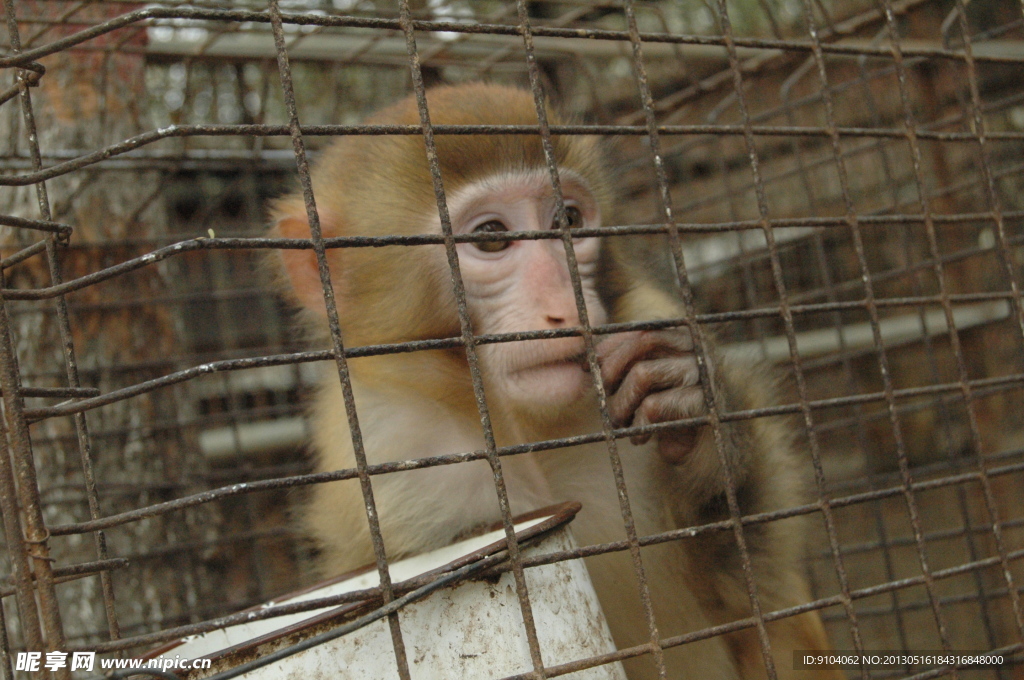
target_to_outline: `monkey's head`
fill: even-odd
[[[423,139],[420,135],[363,135],[338,138],[311,171],[317,208],[324,237],[441,234],[441,222]],[[442,245],[333,248],[327,252],[346,346],[459,336],[460,330],[449,265]],[[555,195],[539,135],[437,135],[435,139],[444,191],[454,233],[552,230],[557,227]],[[478,335],[564,328],[580,325],[563,242],[557,238],[532,240],[459,243],[457,250],[474,332]],[[578,399],[591,382],[582,369],[582,339],[572,337],[482,345],[479,351],[489,390],[507,401],[545,410]],[[595,138],[563,135],[552,138],[570,228],[599,226],[613,208],[611,184]],[[501,86],[479,83],[429,89],[428,107],[433,125],[538,125],[534,99],[529,92]],[[322,323],[325,307],[316,261],[311,250],[285,250],[282,254],[294,300]],[[579,238],[573,242],[590,324],[603,323],[607,316],[598,294],[599,238]],[[302,195],[292,194],[273,205],[277,233],[289,238],[309,238],[309,227]],[[409,97],[371,117],[366,123],[378,125],[420,125],[416,98]],[[549,122],[559,124],[557,115],[549,111]]]

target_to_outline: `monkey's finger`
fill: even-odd
[[[624,380],[608,400],[609,414],[615,424],[619,425],[629,422],[643,401],[654,393],[672,388],[689,387],[698,384],[699,374],[695,358],[692,354],[685,356],[641,361],[632,365]]]
[[[624,332],[614,333],[602,336],[600,338],[596,344],[596,350],[599,355],[607,355],[627,341],[636,331]]]
[[[693,341],[688,329],[674,329],[662,331],[636,331],[615,336],[597,347],[598,356],[602,369],[602,378],[608,390],[613,392],[617,390],[620,383],[637,362],[649,359],[657,359],[690,353],[693,349]]]
[[[705,413],[706,409],[703,391],[700,386],[685,386],[666,390],[648,395],[636,410],[636,417],[648,423],[657,423],[699,416]]]
[[[637,410],[632,426],[639,427],[653,423],[663,422],[696,416],[704,412],[704,403],[703,390],[699,387],[695,386],[668,390],[649,395]],[[696,443],[702,429],[700,426],[688,426],[666,431],[658,433],[658,452],[668,463],[675,464],[682,462]],[[645,442],[651,435],[642,435]],[[635,440],[635,444],[644,443]]]

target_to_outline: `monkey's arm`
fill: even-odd
[[[705,518],[704,505],[712,515],[725,510],[726,475],[722,463],[724,452],[743,515],[777,508],[799,497],[798,484],[766,484],[768,479],[797,480],[788,427],[777,419],[756,418],[727,421],[719,425],[722,453],[710,425],[677,427],[657,433],[658,455],[672,468],[673,487],[678,491],[678,521],[695,522]],[[692,332],[685,326],[673,329],[615,334],[600,343],[597,348],[613,423],[618,426],[639,426],[708,415],[705,391],[700,379]],[[702,351],[719,415],[773,405],[772,380],[762,366],[725,360],[718,354],[714,338],[705,332]],[[626,271],[635,280],[616,297],[612,305],[613,322],[647,321],[685,317],[680,298],[634,268],[627,259],[616,262],[614,269]],[[610,258],[622,258],[620,250],[611,250]],[[634,443],[642,443],[652,436],[634,437]]]
[[[741,516],[797,505],[802,501],[801,480],[789,427],[779,418],[755,418],[720,422],[717,440],[710,425],[679,427],[657,433],[657,453],[663,463],[669,508],[678,527],[707,524],[728,518],[727,479],[731,478]],[[632,332],[610,337],[597,346],[611,417],[617,426],[657,423],[706,415],[708,411],[689,328],[650,332]],[[800,558],[804,551],[802,518],[746,525],[744,535],[757,583],[758,597],[764,613],[806,602],[810,595],[800,571]],[[706,610],[717,624],[751,616],[750,605],[741,558],[733,531],[706,532],[684,544],[697,563],[708,567],[691,575],[699,581],[694,591],[704,594]],[[774,402],[771,378],[763,367],[724,360],[710,337],[703,348],[719,415],[768,406]],[[772,622],[768,629],[779,677],[790,677],[793,650],[829,649],[827,637],[816,612]],[[614,321],[682,317],[679,303],[661,290],[640,285],[619,300]],[[763,677],[760,645],[753,628],[729,635],[744,677]],[[838,672],[829,669],[813,677],[839,678]],[[728,463],[730,475],[724,474],[723,459]],[[638,444],[652,435],[634,437]]]
[[[642,331],[614,335],[600,344],[598,351],[607,392],[609,413],[615,425],[636,427],[708,415],[706,396],[701,381],[692,335],[687,327],[660,331]],[[680,494],[692,508],[715,501],[725,493],[727,476],[722,464],[724,452],[735,489],[742,490],[748,479],[753,457],[760,450],[772,447],[769,442],[760,442],[767,434],[748,421],[740,420],[719,425],[722,453],[710,425],[684,426],[632,437],[634,445],[656,437],[658,455],[673,468]],[[707,372],[713,384],[712,391],[719,414],[753,407],[749,395],[758,389],[755,375],[737,376],[742,370],[722,362],[712,344],[708,342],[704,349]],[[764,508],[742,507],[743,512],[755,512]],[[739,493],[741,501],[754,499]]]

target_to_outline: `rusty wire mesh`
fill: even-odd
[[[773,408],[711,415],[711,422],[785,414],[797,416],[817,499],[807,505],[743,519],[746,525],[808,514],[815,528],[809,565],[816,600],[837,649],[1022,650],[1020,595],[1024,549],[1024,312],[1019,289],[1024,251],[1024,10],[1017,0],[761,1],[707,3],[441,0],[397,5],[366,0],[168,3],[5,1],[6,39],[0,97],[5,144],[0,160],[3,289],[0,304],[0,382],[4,409],[0,486],[5,551],[0,649],[4,677],[14,677],[10,653],[24,649],[91,649],[119,655],[222,625],[240,610],[298,586],[297,541],[283,508],[291,489],[337,479],[369,479],[395,470],[514,455],[539,446],[498,447],[486,431],[486,451],[313,474],[301,454],[306,435],[302,403],[314,362],[336,360],[344,384],[346,361],[379,353],[477,345],[509,338],[463,336],[402,346],[344,347],[335,321],[331,346],[309,351],[290,331],[289,316],[258,271],[262,252],[299,244],[265,237],[264,202],[288,188],[297,163],[300,182],[308,187],[307,157],[333,136],[357,133],[437,135],[488,131],[429,125],[424,93],[430,84],[483,78],[517,84],[579,116],[574,125],[530,127],[528,134],[601,134],[613,150],[631,222],[603,234],[676,233],[697,300],[686,320],[712,329],[728,350],[758,353],[787,376],[792,390]],[[423,125],[408,129],[359,127],[361,115],[411,92],[420,100]],[[453,237],[324,240],[314,233],[313,250],[385,243],[443,243],[454,258]],[[633,529],[621,543],[584,547],[585,554],[624,550],[682,537],[684,532],[642,537]],[[378,530],[375,535],[384,604],[394,599]],[[389,617],[400,675],[409,678],[397,616]],[[659,641],[667,648],[724,632],[710,629]],[[960,674],[1018,678],[1019,665]],[[534,671],[542,669],[537,632],[527,625]],[[756,604],[747,628],[793,612],[761,612]],[[725,521],[696,531],[733,531],[742,542],[742,524]],[[521,585],[526,566],[512,541],[511,568]],[[593,442],[630,436],[606,424]],[[594,659],[543,672],[554,675],[610,659]],[[910,675],[910,667],[871,675]]]

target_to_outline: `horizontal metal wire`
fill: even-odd
[[[353,468],[326,473],[318,473],[236,484],[86,522],[49,526],[49,532],[54,536],[97,531],[238,495],[356,478],[357,473]],[[487,459],[485,450],[457,454],[449,454],[402,461],[367,465],[367,475],[377,475]],[[605,441],[604,433],[597,433],[496,448],[497,456],[511,456],[530,452],[550,450]],[[644,434],[655,434],[664,429],[705,424],[708,417],[702,416],[637,427],[617,428],[611,433],[618,439]],[[801,412],[802,403],[722,414],[722,420],[727,422],[758,417],[788,415]],[[885,400],[885,393],[817,400],[808,404],[812,409],[860,404]],[[908,487],[912,490],[922,490],[971,481],[977,478],[976,473],[963,473],[935,481],[913,483]],[[941,386],[895,390],[895,398],[915,397],[959,390],[959,382]],[[880,499],[904,492],[902,487],[891,487],[883,492],[873,492],[851,496],[856,503]],[[1003,378],[994,378],[972,381],[972,388],[1003,383],[1024,383],[1024,374]],[[990,477],[1024,470],[1023,464],[986,471]],[[778,514],[768,513],[775,518],[792,516],[789,510]],[[818,508],[815,504],[796,514],[804,514]],[[834,507],[844,505],[839,501],[833,500],[829,503]]]
[[[25,66],[41,58],[70,48],[110,32],[152,19],[183,19],[271,24],[271,13],[263,11],[225,10],[152,7],[127,13],[51,43],[10,56],[0,58],[0,68]],[[756,39],[733,36],[728,40],[737,47],[809,53],[816,48],[830,54],[891,58],[891,51],[887,46],[869,47],[851,47],[833,44],[816,44],[805,40]],[[399,19],[373,18],[316,14],[298,14],[281,12],[281,23],[302,26],[360,28],[401,31],[402,27]],[[523,29],[517,24],[469,24],[461,22],[411,19],[410,24],[414,31],[521,36]],[[629,43],[633,38],[629,31],[622,31],[586,28],[558,28],[537,25],[530,28],[535,37],[551,37],[569,40],[609,40]],[[725,47],[728,43],[725,37],[638,32],[637,37],[643,43],[665,43],[681,45],[704,45]],[[963,61],[969,58],[961,51],[946,49],[906,49],[905,55]],[[1019,57],[985,56],[979,55],[973,60],[1000,63],[1018,63],[1024,60],[1024,55]]]
[[[113,558],[55,568],[53,572],[55,582],[62,583],[81,578],[97,575],[101,572],[125,568],[129,566],[129,558]],[[0,581],[0,597],[7,597],[15,594],[17,588]],[[8,583],[12,580],[9,577],[3,580]]]
[[[903,120],[891,105],[884,116],[858,116],[851,125],[812,124],[840,93],[850,96],[868,80],[892,91],[908,66],[925,72],[930,68],[961,67],[974,80],[979,66],[1010,68],[1024,62],[1024,53],[981,51],[980,45],[986,37],[1015,34],[1023,23],[1017,20],[968,36],[963,48],[956,45],[946,24],[933,49],[920,43],[883,38],[872,44],[859,35],[929,3],[918,0],[889,3],[842,22],[834,22],[823,5],[818,8],[826,25],[808,39],[785,39],[776,25],[774,38],[738,37],[719,25],[721,35],[684,35],[661,32],[573,26],[573,18],[603,6],[626,17],[633,4],[599,3],[580,9],[567,2],[551,25],[533,25],[509,11],[498,12],[477,24],[400,16],[337,16],[269,11],[184,7],[144,7],[102,22],[93,16],[76,18],[73,6],[62,18],[17,17],[20,24],[41,26],[19,54],[15,49],[0,57],[0,67],[33,69],[17,75],[32,87],[45,73],[35,60],[69,50],[102,49],[110,56],[141,55],[147,48],[128,44],[129,36],[185,19],[190,27],[209,29],[211,34],[184,63],[191,79],[204,61],[219,58],[209,53],[218,40],[238,30],[269,37],[265,24],[279,22],[274,28],[279,38],[282,24],[314,28],[312,32],[331,37],[333,29],[353,29],[372,43],[378,36],[424,35],[444,31],[460,42],[485,35],[506,36],[494,61],[523,52],[528,60],[537,58],[533,37],[558,41],[570,55],[575,46],[607,40],[616,48],[634,49],[633,68],[643,70],[642,48],[659,44],[675,50],[679,65],[684,65],[688,46],[718,50],[729,65],[709,74],[676,74],[661,85],[664,95],[656,101],[646,97],[638,113],[633,103],[619,105],[619,124],[549,126],[542,120],[535,126],[397,126],[299,125],[295,114],[291,125],[243,124],[184,124],[162,127],[114,143],[70,150],[39,149],[34,127],[30,129],[29,156],[17,154],[0,159],[0,185],[23,186],[86,171],[85,181],[67,197],[67,210],[50,212],[44,191],[39,199],[44,220],[0,216],[0,224],[20,230],[78,238],[96,225],[67,225],[77,191],[85,192],[91,178],[114,168],[212,169],[232,167],[239,172],[266,170],[269,164],[303,156],[283,151],[266,151],[262,146],[265,138],[289,136],[300,141],[303,136],[373,135],[388,134],[422,136],[429,145],[433,135],[538,135],[545,141],[552,135],[593,135],[642,139],[657,153],[659,136],[681,143],[662,150],[662,157],[683,159],[694,151],[716,163],[721,159],[721,186],[707,180],[676,214],[718,215],[703,222],[625,225],[578,231],[579,236],[617,236],[647,234],[682,234],[688,237],[737,234],[754,229],[763,232],[767,245],[743,252],[742,242],[738,255],[694,269],[713,278],[743,274],[753,281],[767,271],[793,273],[809,280],[788,291],[776,281],[777,303],[767,293],[752,285],[738,310],[696,314],[680,319],[564,329],[558,331],[485,335],[292,353],[280,327],[276,331],[281,337],[264,337],[259,345],[234,344],[227,331],[217,337],[224,345],[215,349],[183,346],[174,356],[85,368],[81,372],[105,388],[82,387],[75,376],[68,375],[68,387],[35,387],[64,382],[64,372],[36,365],[24,366],[20,382],[29,385],[16,390],[5,382],[6,397],[67,398],[67,403],[31,408],[17,407],[15,415],[31,422],[72,415],[75,431],[58,422],[33,428],[31,442],[38,451],[77,443],[88,460],[88,443],[119,437],[138,437],[144,442],[194,432],[199,425],[222,424],[232,427],[241,422],[297,413],[302,407],[295,403],[251,407],[242,403],[242,392],[227,383],[217,398],[224,402],[209,408],[224,412],[194,413],[200,392],[188,393],[180,416],[146,416],[138,423],[105,422],[103,408],[174,385],[197,384],[212,374],[330,360],[338,360],[442,348],[468,348],[471,354],[481,344],[564,337],[591,337],[609,333],[690,325],[699,333],[702,325],[742,322],[743,337],[765,338],[759,329],[785,327],[785,339],[797,349],[794,317],[814,328],[829,328],[823,321],[807,315],[833,315],[840,348],[824,357],[792,357],[798,381],[809,371],[818,371],[825,381],[844,371],[850,382],[823,392],[764,408],[735,411],[635,428],[617,428],[608,432],[375,465],[320,474],[293,474],[309,468],[245,463],[245,469],[194,471],[176,478],[140,480],[136,489],[80,480],[74,474],[27,500],[48,507],[97,507],[97,494],[104,493],[104,507],[115,511],[105,515],[92,510],[88,521],[58,524],[46,528],[52,539],[111,529],[130,529],[129,524],[232,498],[251,500],[254,494],[340,480],[482,460],[656,433],[672,427],[702,425],[789,414],[804,414],[816,464],[820,465],[814,437],[849,429],[855,434],[869,424],[891,418],[899,462],[906,462],[907,453],[900,437],[900,422],[918,412],[946,415],[951,406],[973,415],[986,398],[1007,399],[1011,409],[1024,384],[1024,376],[1017,365],[986,366],[980,377],[951,379],[945,359],[938,363],[933,343],[957,343],[967,329],[947,329],[915,339],[915,348],[944,371],[907,373],[898,384],[911,384],[915,387],[892,388],[884,354],[896,348],[883,339],[878,310],[912,309],[923,316],[926,312],[955,312],[954,304],[1009,300],[1011,313],[970,329],[977,339],[991,338],[1014,325],[1012,306],[1019,296],[1013,267],[1007,263],[1008,279],[991,285],[968,280],[966,285],[945,289],[941,267],[952,265],[1011,258],[1023,239],[1013,222],[1024,219],[1024,211],[1011,211],[995,202],[978,200],[971,193],[1015,186],[1022,166],[1011,159],[1024,133],[981,124],[980,112],[1010,114],[1024,96],[1016,92],[995,101],[959,101],[960,106],[941,106],[925,125]],[[11,254],[0,263],[4,270],[43,254],[55,277],[53,285],[44,285],[42,277],[29,276],[30,287],[0,290],[1,312],[30,328],[33,323],[51,323],[51,306],[36,303],[55,301],[58,319],[70,312],[86,326],[103,313],[168,308],[182,315],[205,301],[219,306],[214,313],[218,320],[230,318],[229,304],[258,305],[268,300],[256,288],[225,289],[225,280],[235,275],[219,271],[210,281],[139,293],[137,298],[103,294],[96,286],[162,262],[161,267],[199,262],[206,273],[216,257],[243,259],[248,251],[286,249],[443,245],[471,242],[563,238],[555,229],[550,233],[522,232],[494,235],[353,237],[309,240],[238,237],[189,240],[165,245],[157,238],[104,244],[109,248],[128,247],[128,259],[107,267],[108,259],[87,259],[101,250],[60,249],[62,259],[82,255],[86,267],[68,267],[76,275],[62,282],[59,263],[54,270],[53,242],[41,241]],[[810,602],[678,636],[653,639],[651,643],[551,668],[541,666],[544,676],[552,677],[613,661],[647,654],[734,631],[762,628],[764,623],[808,611],[844,607],[843,615],[826,616],[827,621],[845,622],[856,631],[858,615],[901,617],[901,611],[936,608],[935,617],[941,629],[941,607],[957,602],[976,602],[985,614],[991,601],[1018,598],[1017,589],[994,588],[981,579],[981,571],[1014,568],[1024,556],[1017,541],[1008,543],[1013,549],[997,556],[979,540],[1022,527],[1022,518],[1011,516],[989,526],[971,515],[961,495],[962,528],[935,528],[914,515],[909,519],[916,536],[887,536],[884,524],[871,535],[878,538],[841,543],[831,524],[826,528],[833,545],[821,556],[839,564],[844,557],[858,555],[883,561],[893,548],[915,547],[962,536],[971,548],[955,567],[933,570],[922,561],[920,576],[898,580],[890,571],[868,587],[815,599]],[[977,458],[914,468],[912,477],[872,476],[869,491],[864,480],[818,488],[818,500],[798,506],[636,538],[640,547],[686,540],[716,532],[736,530],[740,541],[743,528],[818,513],[827,519],[833,509],[860,506],[881,513],[883,502],[904,498],[913,506],[915,494],[942,489],[962,493],[988,487],[989,479],[1016,480],[1024,476],[1024,462],[1009,462],[1023,452],[1017,448],[982,454],[981,444],[975,441]],[[918,208],[918,198],[927,192],[920,182],[912,193],[903,167],[898,188],[889,176],[857,190],[879,193],[871,214],[861,214],[850,202],[843,217],[770,218],[764,209],[760,219],[743,220],[745,201],[764,202],[765,187],[790,187],[816,173],[825,174],[861,163],[875,171],[886,161],[879,159],[906,144],[909,137],[956,156],[952,178],[937,178],[935,189]],[[903,260],[879,256],[881,271],[845,267],[841,260],[822,262],[823,275],[819,281],[812,262],[802,260],[812,247],[849,249],[851,230],[873,228],[886,247],[895,247],[907,227],[931,229],[943,226],[943,238],[963,238],[956,245]],[[742,82],[746,75],[793,67],[793,76],[810,73],[823,56],[842,59],[828,62],[849,70],[835,83],[828,83],[822,68],[820,87],[787,89],[783,84],[782,97],[751,117],[743,108],[746,95]],[[195,623],[201,612],[218,613],[209,601],[198,607],[169,616],[156,623],[162,629],[92,644],[105,633],[91,633],[76,649],[116,652],[240,622],[242,613]],[[199,559],[192,551],[289,537],[290,529],[244,530],[206,540],[180,540],[165,546],[151,546],[131,559],[155,562],[166,556],[179,556],[193,568]],[[943,595],[927,603],[896,601],[894,593],[909,588],[932,588],[933,581],[967,575],[974,579],[975,592]],[[514,561],[518,569],[564,560],[630,550],[636,546],[625,540]],[[718,125],[718,113],[704,116],[700,124],[675,124],[677,112],[714,92],[733,86],[737,86],[732,101],[727,93],[713,105],[729,111]],[[851,366],[854,360],[881,355],[884,390],[858,393]],[[51,576],[56,583],[123,567],[123,557],[54,568]],[[869,347],[844,347],[844,324],[866,313],[877,343]],[[203,151],[191,147],[194,137],[251,138],[251,151]],[[757,151],[750,142],[756,137],[788,160],[775,164],[772,174],[759,175]],[[839,196],[817,197],[808,187],[802,208],[813,214],[834,212]],[[258,616],[267,617],[352,601],[356,594],[334,600],[261,611]],[[850,601],[891,594],[891,609],[850,608]],[[417,51],[410,41],[409,62],[444,55],[443,41],[434,40],[434,45]],[[292,77],[282,42],[267,56],[278,56],[287,99]],[[785,243],[773,240],[772,229],[807,228],[807,233]],[[977,241],[977,230],[995,223],[999,235],[995,244]],[[192,222],[225,234],[218,218],[209,213]],[[387,586],[360,594],[385,601],[395,594]],[[11,581],[12,585],[0,584],[0,596],[25,591],[25,583]],[[749,160],[735,148],[726,155],[721,146],[740,141],[748,143]],[[630,179],[636,192],[655,191],[648,178]],[[629,171],[648,172],[646,152],[628,166]],[[20,85],[0,93],[0,105],[23,92]],[[180,148],[166,151],[155,146],[169,139],[181,140]],[[305,34],[289,34],[289,50],[300,45]],[[399,604],[393,603],[375,614],[378,618],[397,611]],[[750,178],[725,167],[726,161],[747,169]],[[782,268],[780,256],[802,259],[791,272],[789,259]],[[458,64],[459,55],[452,53],[436,63]],[[73,353],[64,357],[71,373],[77,372]],[[61,38],[35,47],[52,30]],[[93,411],[93,430],[84,429],[85,414]],[[422,96],[423,84],[413,71],[414,89]],[[666,177],[658,176],[659,190],[668,194]],[[1009,652],[1021,651],[1021,642],[1000,648]],[[172,500],[153,503],[154,498],[185,494]],[[889,181],[894,184],[892,197],[882,195]],[[199,253],[209,258],[177,258],[186,253]],[[985,441],[999,448],[1012,445],[1001,440]],[[112,610],[113,598],[104,590],[104,603]],[[946,671],[938,669],[914,677],[932,677]],[[18,440],[17,457],[30,450]],[[135,622],[128,630],[142,631],[147,624]],[[360,56],[354,52],[344,64],[356,64]],[[529,61],[518,67],[538,75]],[[877,115],[881,107],[869,102],[865,107]],[[850,75],[859,63],[862,82]],[[182,274],[171,271],[165,274],[171,283]],[[224,485],[196,493],[190,492],[211,484]],[[980,148],[980,160],[964,162]],[[117,44],[102,39],[116,31]],[[642,73],[637,78],[642,90],[648,83]],[[160,184],[175,177],[170,172],[161,176]],[[531,646],[537,646],[536,631],[530,632]],[[862,408],[885,403],[887,410]],[[887,284],[882,295],[874,291],[879,284]],[[837,417],[812,421],[823,413]],[[839,140],[854,142],[839,150]],[[82,292],[67,303],[63,296]],[[253,480],[225,485],[226,480]],[[937,291],[929,275],[940,281]],[[939,198],[950,199],[937,209]],[[248,592],[254,603],[263,600]],[[87,464],[81,476],[90,477]],[[982,165],[965,170],[973,161]],[[212,291],[199,290],[207,282]],[[338,328],[331,328],[340,344]],[[778,159],[766,156],[766,165]],[[293,390],[303,389],[297,379]],[[189,622],[169,627],[170,622]],[[729,212],[732,219],[719,219]]]
[[[7,300],[35,300],[51,298],[78,290],[181,254],[202,250],[291,249],[308,250],[314,247],[309,239],[250,237],[227,238],[203,236],[165,246],[140,256],[55,286],[31,290],[5,288],[0,291]],[[740,220],[712,224],[702,223],[644,224],[581,228],[573,231],[580,237],[600,237],[666,233],[673,228],[682,233],[700,234],[764,229],[764,222],[757,220]],[[444,237],[439,234],[420,234],[416,235],[356,236],[329,237],[324,239],[325,248],[351,248],[397,246],[442,245]],[[913,214],[863,216],[859,221],[864,225],[891,225],[923,223],[928,218],[938,224],[968,223],[990,219],[991,213],[971,213],[928,216]],[[544,230],[495,233],[471,233],[452,235],[454,243],[505,242],[519,240],[551,240],[560,238],[556,232]],[[843,228],[847,226],[845,218],[810,217],[806,218],[780,218],[768,220],[768,227],[774,229],[790,227],[811,228]],[[1002,217],[1007,220],[1024,219],[1024,211],[1006,211]]]
[[[380,597],[381,588],[370,588],[349,593],[290,604],[263,608],[257,612],[245,612],[209,621],[82,647],[69,647],[68,651],[94,651],[102,653],[153,645],[254,620],[260,620]],[[661,640],[660,644],[664,649],[718,636],[730,632],[752,628],[755,622],[753,618],[746,618]],[[523,558],[523,567],[528,568],[615,550],[628,550],[625,540],[616,543],[597,546],[585,552],[581,550],[567,551]],[[605,655],[593,656],[574,664],[546,668],[547,670],[564,669],[565,673],[640,655],[650,650],[646,646],[627,648]],[[924,583],[924,576],[915,576],[892,581],[850,591],[854,600],[866,598],[919,586]],[[831,596],[765,613],[765,621],[779,620],[807,612],[825,609],[842,603],[840,596]],[[932,576],[936,581],[999,565],[999,557],[987,558],[933,571]],[[499,555],[478,563],[483,575],[502,573],[501,571],[484,571],[500,560]],[[408,588],[421,588],[424,581],[433,582],[432,576],[411,579]],[[1011,553],[1012,561],[1024,559],[1024,549]],[[645,546],[655,544],[646,536],[642,541]],[[729,529],[730,522],[722,522],[721,530]],[[675,537],[659,541],[679,539]]]
[[[97,163],[162,140],[202,136],[285,137],[290,134],[289,126],[262,124],[199,124],[195,125],[174,125],[140,134],[73,160],[59,163],[39,171],[15,175],[0,175],[0,186],[22,186],[39,183]],[[748,132],[758,136],[810,138],[827,138],[833,133],[826,127],[754,126],[716,124],[712,125],[662,125],[657,127],[658,134],[669,136],[741,136]],[[299,127],[304,136],[402,135],[417,136],[423,133],[417,126],[401,125],[311,125]],[[539,135],[539,127],[531,125],[449,125],[439,124],[433,127],[437,135]],[[646,136],[648,132],[645,126],[603,125],[551,125],[552,135],[591,136]],[[881,139],[903,139],[907,131],[897,128],[836,127],[835,133],[843,137]],[[977,143],[977,134],[969,132],[943,132],[922,130],[917,133],[922,140],[965,143]],[[986,134],[986,140],[993,142],[1012,142],[1024,140],[1024,132],[1008,131],[994,131]]]

